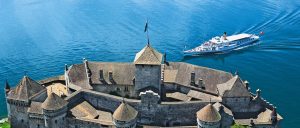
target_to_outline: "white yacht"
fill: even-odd
[[[184,53],[186,55],[192,55],[207,54],[224,53],[237,49],[253,44],[259,40],[259,36],[254,34],[248,34],[244,33],[235,35],[228,36],[227,37],[226,32],[224,32],[224,35],[220,37],[218,36],[214,37],[208,41],[205,42],[199,46],[189,50],[185,50]],[[261,35],[264,33],[262,32],[259,34]]]

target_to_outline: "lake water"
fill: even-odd
[[[146,36],[143,31],[146,19],[149,18],[149,32],[151,45],[161,52],[166,52],[168,61],[181,61],[231,72],[238,71],[242,78],[249,81],[253,93],[257,88],[261,88],[263,97],[278,107],[278,111],[284,118],[282,127],[297,127],[300,120],[300,113],[299,109],[300,99],[300,0],[279,1],[267,0],[235,0],[217,1],[203,0],[198,1],[190,0],[118,0],[0,0],[0,75],[1,89],[6,78],[14,87],[25,73],[36,80],[52,76],[63,74],[65,64],[82,63],[82,57],[95,61],[132,62],[136,53],[146,45]],[[225,30],[229,35],[243,32],[252,33],[258,33],[263,30],[265,34],[261,39],[261,44],[224,55],[218,55],[191,57],[183,57],[181,52],[185,47],[190,48],[194,47],[216,35],[221,35]],[[1,118],[7,115],[3,90],[1,94],[0,111]]]

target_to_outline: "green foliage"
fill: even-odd
[[[10,128],[10,124],[7,122],[2,123],[0,124],[0,128]]]
[[[234,125],[230,127],[232,128],[249,128],[249,127],[238,124],[234,124]]]

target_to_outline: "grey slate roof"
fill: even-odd
[[[12,89],[8,95],[8,98],[11,99],[23,101],[28,101],[34,96],[38,93],[44,90],[46,90],[46,88],[42,86],[35,81],[28,77],[29,76],[24,76],[17,86],[13,89]]]
[[[92,89],[92,88],[89,84],[88,82],[87,75],[86,73],[84,64],[76,64],[71,66],[69,71],[68,72],[69,78],[71,83],[81,87],[81,88],[88,89]]]
[[[164,82],[171,83],[176,83],[185,86],[190,86],[190,73],[195,71],[196,79],[196,84],[198,84],[198,79],[201,78],[205,84],[206,91],[217,93],[217,85],[225,82],[232,78],[232,75],[229,73],[217,70],[199,66],[193,65],[187,63],[177,62],[169,62],[169,66],[165,65]],[[101,62],[95,62],[89,61],[88,66],[91,71],[91,78],[92,84],[112,84],[109,78],[109,72],[112,72],[113,80],[117,85],[134,85],[133,80],[135,76],[135,65],[132,63],[123,63]],[[69,78],[71,83],[85,89],[92,89],[93,87],[88,84],[87,76],[85,70],[84,64],[77,64],[70,67],[68,74],[69,74]],[[103,70],[103,75],[105,83],[100,80],[100,70]]]
[[[191,72],[195,72],[195,78],[196,84],[198,84],[198,80],[199,78],[203,79],[203,81],[205,85],[206,90],[210,92],[217,93],[217,86],[215,85],[223,83],[229,80],[232,76],[231,74],[223,71],[212,69],[205,67],[198,66],[186,63],[180,62],[169,62],[169,66],[165,65],[165,70],[164,77],[165,81],[163,82],[174,83],[175,83],[186,86],[190,86],[191,76]]]
[[[163,55],[151,47],[150,44],[148,45],[146,45],[141,51],[137,53],[134,60],[134,64],[138,64],[153,65],[160,65],[162,63]]]
[[[53,93],[49,94],[45,101],[42,104],[42,108],[46,110],[58,110],[64,107],[69,103],[54,93],[52,92]]]
[[[100,70],[103,70],[103,74],[104,80],[107,84],[112,84],[112,83],[109,79],[109,72],[112,72],[113,80],[116,84],[121,85],[133,85],[133,81],[135,74],[135,65],[132,63],[118,63],[100,62],[93,62],[89,61],[88,65],[91,70],[91,79],[93,84],[106,84],[101,81],[100,80]]]
[[[136,110],[131,106],[124,102],[123,101],[115,111],[114,110],[113,117],[114,119],[120,121],[130,121],[136,118],[138,114],[138,111]]]
[[[191,97],[190,97],[185,94],[179,92],[176,92],[172,93],[168,93],[167,92],[166,97],[175,99],[183,101],[190,101],[191,99]]]
[[[251,96],[243,81],[241,80],[239,76],[235,75],[237,76],[234,76],[233,78],[222,84],[219,84],[217,85],[218,89],[219,95],[223,97],[249,97]]]
[[[210,102],[208,105],[207,105],[197,112],[197,117],[200,121],[209,122],[217,122],[221,120],[221,116],[217,110],[216,109]]]
[[[211,100],[218,100],[218,96],[217,98],[216,96],[201,92],[193,90],[190,90],[187,95],[188,96],[196,99],[208,101]]]
[[[42,107],[42,103],[40,102],[36,102],[32,101],[30,106],[28,110],[29,113],[39,114],[43,114],[42,109],[41,105]]]
[[[84,101],[80,103],[71,109],[70,110],[71,114],[77,118],[84,118],[91,119],[95,119],[96,116],[98,116],[98,113],[96,109],[86,101]]]

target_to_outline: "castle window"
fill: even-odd
[[[22,118],[21,120],[22,124],[24,121]]]
[[[128,92],[129,90],[127,85],[126,84],[124,91]]]
[[[118,87],[117,86],[116,91],[119,91],[122,90]]]
[[[57,120],[55,120],[55,124],[57,124]]]

